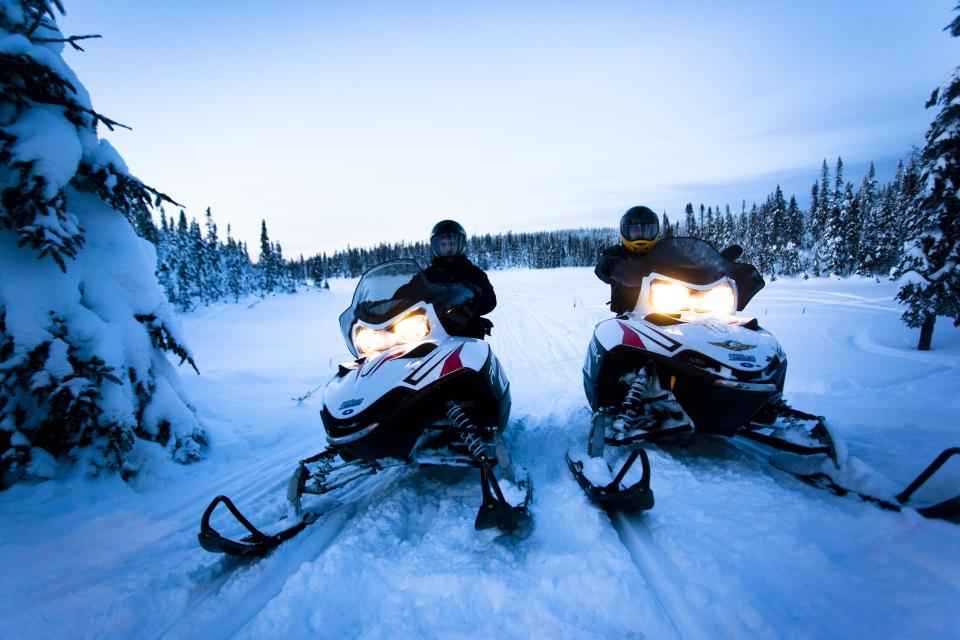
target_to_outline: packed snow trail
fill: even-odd
[[[183,378],[212,440],[209,460],[189,467],[170,466],[158,446],[142,447],[140,477],[131,483],[68,477],[0,492],[0,637],[298,638],[477,637],[651,638],[758,637],[959,637],[960,622],[952,611],[960,591],[959,526],[891,512],[807,486],[771,465],[764,454],[721,438],[701,438],[685,449],[650,449],[656,505],[649,513],[607,515],[588,502],[563,462],[567,447],[584,445],[590,416],[582,390],[581,366],[593,325],[606,316],[607,289],[586,269],[491,272],[499,300],[491,343],[512,383],[513,411],[507,437],[517,461],[529,468],[534,483],[533,530],[524,540],[472,528],[480,498],[476,471],[428,470],[390,484],[362,504],[331,514],[261,560],[241,561],[205,553],[195,541],[200,515],[215,494],[228,494],[256,525],[270,526],[283,514],[286,483],[298,460],[324,448],[319,392],[300,404],[291,401],[325,380],[348,354],[335,322],[356,281],[333,281],[331,292],[307,292],[244,305],[220,306],[184,316],[184,330],[203,374]],[[900,325],[891,283],[782,280],[768,284],[747,309],[779,338],[789,358],[786,397],[798,408],[828,416],[854,454],[896,484],[905,485],[938,451],[960,441],[960,330],[939,322],[932,353],[913,352],[916,334]],[[960,469],[952,468],[931,491],[960,485]]]

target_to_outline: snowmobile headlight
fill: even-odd
[[[389,347],[383,331],[371,329],[363,326],[358,326],[354,332],[354,345],[359,353],[364,356],[369,353],[381,351]]]
[[[655,280],[650,287],[650,303],[653,308],[662,313],[675,313],[688,308],[691,295],[690,289],[678,284],[661,280]]]
[[[399,343],[416,342],[424,339],[429,334],[430,330],[429,322],[425,314],[419,313],[404,318],[399,321],[392,327],[393,331],[397,338]]]
[[[663,313],[679,313],[685,311],[689,311],[720,316],[731,314],[734,310],[735,304],[735,294],[733,288],[727,283],[721,283],[705,291],[693,290],[680,284],[663,280],[655,280],[650,287],[650,304],[657,311]]]
[[[374,329],[360,325],[355,327],[353,335],[354,345],[359,353],[364,356],[369,354],[386,350],[401,344],[423,340],[430,332],[430,324],[425,312],[417,312],[403,318],[383,329]]]
[[[719,285],[692,297],[693,310],[702,313],[708,313],[712,315],[722,316],[731,314],[734,310],[735,304],[735,295],[731,286],[725,282]]]

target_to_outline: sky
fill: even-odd
[[[66,50],[64,56],[89,91],[96,109],[133,129],[102,132],[141,180],[171,195],[198,219],[209,206],[220,228],[247,242],[255,259],[262,218],[287,257],[386,241],[424,239],[437,219],[456,218],[472,233],[615,225],[625,209],[642,203],[678,219],[686,202],[720,205],[760,201],[779,184],[804,205],[824,157],[831,166],[842,155],[848,179],[858,183],[871,160],[884,182],[914,144],[919,145],[934,114],[923,103],[960,61],[960,43],[941,30],[953,17],[954,0],[807,2],[754,1],[730,2],[374,2],[119,0],[65,1],[67,15],[58,19],[65,34],[101,34],[103,39],[85,41],[83,54]]]

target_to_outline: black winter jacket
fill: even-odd
[[[465,256],[460,255],[452,257],[435,257],[431,265],[423,272],[428,281],[437,284],[461,283],[471,285],[475,290],[476,301],[475,315],[459,334],[480,338],[489,333],[489,327],[493,326],[489,320],[479,317],[492,311],[496,306],[496,296],[493,288],[485,272],[474,264]]]

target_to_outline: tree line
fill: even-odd
[[[732,211],[728,203],[725,207],[687,204],[683,216],[672,222],[667,212],[662,213],[663,236],[692,236],[707,240],[721,249],[736,243],[744,249],[743,260],[753,263],[764,276],[891,275],[902,259],[904,245],[917,221],[920,193],[920,156],[916,149],[899,165],[890,184],[878,184],[872,162],[858,186],[845,180],[842,158],[837,159],[832,174],[825,159],[811,190],[811,204],[804,210],[792,194],[788,201],[779,185],[761,204],[742,202],[738,212]],[[601,250],[619,241],[616,228],[603,228],[474,235],[468,240],[471,259],[483,269],[530,268],[536,269],[595,265]],[[328,277],[357,277],[374,265],[390,259],[413,258],[425,263],[431,259],[428,242],[381,243],[369,248],[354,247],[297,261],[291,265],[299,280],[321,282]]]

